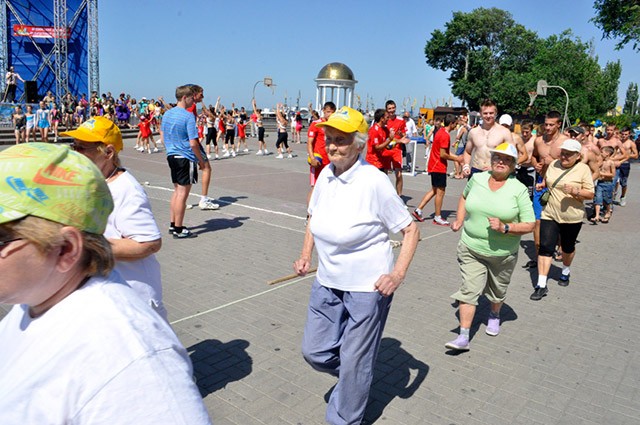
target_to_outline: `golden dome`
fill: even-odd
[[[346,65],[338,62],[334,62],[326,65],[322,68],[318,74],[316,79],[346,80],[355,81],[354,75],[352,70]]]

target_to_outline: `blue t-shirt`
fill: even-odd
[[[198,140],[198,132],[194,115],[181,107],[174,107],[166,112],[163,116],[161,128],[162,128],[167,155],[175,155],[182,156],[197,163],[197,159],[189,143],[190,140]]]

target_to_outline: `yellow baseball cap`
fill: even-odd
[[[91,118],[80,125],[77,129],[61,133],[61,136],[71,137],[83,142],[102,142],[102,143],[114,146],[117,152],[121,151],[123,147],[122,135],[119,129],[115,123],[108,119],[100,116],[96,116]]]
[[[356,110],[346,106],[344,106],[332,114],[327,121],[317,124],[317,127],[323,127],[327,126],[335,128],[346,133],[360,132],[366,134],[368,130],[368,126],[362,114]]]
[[[87,157],[71,150],[67,146],[44,143],[27,143],[13,146],[0,153],[0,173],[3,177],[0,181],[0,224],[11,222],[27,216],[34,216],[77,228],[90,233],[99,234],[104,233],[109,215],[113,209],[113,200],[103,174]]]

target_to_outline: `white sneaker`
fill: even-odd
[[[276,159],[282,159],[284,158],[282,154],[278,154],[275,158]]]
[[[228,158],[230,155],[231,154],[227,151],[225,151],[223,155],[223,158]]]
[[[259,156],[263,155],[263,151],[261,150],[257,150],[259,151],[255,154]]]
[[[287,157],[288,159],[292,159],[293,158],[292,154],[288,154]]]
[[[214,203],[213,200],[209,199],[205,199],[200,201],[198,205],[201,210],[216,210],[220,208],[219,204]]]
[[[219,159],[219,155],[217,154],[216,153],[214,158],[216,159]]]
[[[209,154],[207,154],[207,159],[211,159],[211,155]]]
[[[159,150],[156,146],[153,150],[154,154],[155,153],[159,152]]]
[[[232,150],[231,152],[231,156],[234,157],[236,157],[236,152]]]
[[[433,219],[433,223],[437,225],[444,226],[449,226],[450,224],[449,222],[445,220],[440,217],[436,217]]]
[[[268,155],[269,153],[267,149],[263,149],[265,150],[263,151],[264,155]]]
[[[619,203],[621,207],[625,207],[626,205],[626,197],[621,197],[620,199],[620,203]]]
[[[250,151],[248,150],[250,149],[246,148],[242,151],[246,153]]]

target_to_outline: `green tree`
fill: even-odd
[[[603,38],[620,39],[615,48],[620,49],[629,43],[633,43],[633,49],[640,51],[640,0],[596,0],[593,5],[597,15],[591,20],[599,28],[603,31]]]
[[[468,13],[454,12],[452,20],[445,25],[446,31],[435,29],[425,47],[425,53],[427,64],[436,69],[452,71],[448,80],[452,83],[452,93],[467,103],[471,108],[476,109],[482,98],[492,96],[494,86],[495,74],[502,70],[523,70],[535,52],[536,34],[527,30],[521,25],[516,23],[509,12],[495,8],[488,9],[480,8]]]
[[[626,93],[625,102],[623,108],[623,114],[635,115],[637,112],[637,105],[639,96],[638,95],[638,86],[636,83],[630,82]]]
[[[526,112],[529,101],[527,92],[535,89],[538,80],[543,79],[550,85],[563,87],[570,96],[569,117],[591,119],[615,107],[621,67],[619,62],[607,63],[603,69],[599,66],[597,56],[593,56],[593,43],[582,41],[568,30],[541,40],[537,34],[516,23],[508,12],[493,8],[489,9],[478,8],[469,13],[454,12],[452,20],[445,24],[445,31],[435,30],[425,45],[425,55],[429,66],[445,71],[450,71],[449,79],[453,94],[467,103],[471,109],[477,109],[483,98],[491,98],[499,105],[501,112],[520,114]],[[565,111],[566,97],[561,90],[549,89],[546,96],[539,96],[534,105],[534,112],[544,113],[551,109]]]

